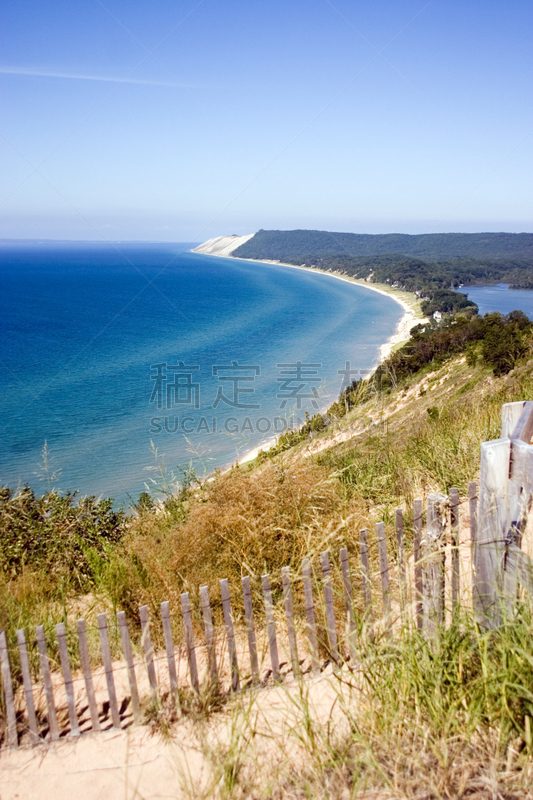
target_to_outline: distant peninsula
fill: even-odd
[[[411,292],[426,301],[424,313],[453,312],[472,304],[454,290],[463,285],[506,283],[516,289],[533,289],[533,233],[453,233],[412,235],[404,234],[360,234],[305,230],[261,230],[254,234],[225,236],[212,239],[196,248],[196,252],[254,260],[270,261],[318,269]]]

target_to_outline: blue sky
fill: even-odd
[[[4,0],[0,65],[3,114],[0,130],[2,237],[129,240],[199,241],[225,233],[247,233],[262,228],[313,228],[359,232],[532,231],[533,203],[532,5],[528,2],[385,0],[355,2],[347,0],[241,0],[155,0],[145,4],[130,0],[57,0],[53,3]]]

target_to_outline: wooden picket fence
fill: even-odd
[[[290,677],[300,679],[305,671],[317,675],[325,666],[324,652],[337,670],[358,663],[358,635],[392,636],[403,626],[415,625],[430,640],[460,608],[462,583],[459,535],[459,491],[451,489],[448,497],[437,493],[428,496],[425,527],[422,500],[414,500],[412,552],[406,556],[403,511],[396,509],[394,552],[389,556],[385,525],[381,521],[376,527],[381,603],[374,603],[368,530],[360,530],[358,573],[361,579],[363,614],[356,613],[348,548],[341,548],[338,561],[339,587],[345,610],[341,635],[335,609],[335,583],[330,552],[320,554],[319,580],[314,580],[311,560],[303,559],[301,573],[305,602],[304,636],[299,635],[299,622],[294,612],[293,591],[294,579],[288,566],[281,571],[284,614],[283,631],[275,612],[270,575],[262,575],[262,608],[254,607],[250,578],[243,577],[244,630],[236,630],[227,578],[219,581],[224,627],[217,636],[207,585],[198,590],[203,622],[207,679],[219,685],[226,670],[232,692]],[[490,627],[498,624],[516,593],[518,582],[533,590],[533,562],[518,548],[533,493],[533,402],[503,406],[503,439],[482,445],[479,515],[477,483],[469,483],[470,544],[472,555],[472,589],[474,609],[480,623]],[[166,663],[164,682],[175,702],[183,685],[175,662],[181,651],[173,641],[170,603],[161,603],[161,619],[165,648],[165,655],[156,653],[152,644],[148,606],[139,609],[143,663],[135,663],[125,611],[117,614],[129,694],[120,699],[115,679],[118,666],[112,662],[107,615],[98,614],[98,630],[107,697],[98,701],[84,618],[77,621],[77,641],[91,731],[97,732],[109,724],[118,729],[125,725],[124,706],[130,706],[134,721],[142,721],[138,667],[144,669],[152,698],[162,691],[161,668],[158,679],[155,662]],[[41,678],[37,685],[32,682],[26,632],[17,630],[17,650],[22,681],[17,715],[10,660],[5,632],[0,632],[0,655],[6,724],[4,742],[13,749],[19,746],[19,730],[26,732],[32,745],[58,740],[62,735],[81,736],[80,720],[67,644],[67,632],[63,623],[55,626],[67,715],[61,725],[54,693],[58,686],[58,675],[52,672],[43,625],[37,627],[32,645],[38,648]],[[187,684],[195,693],[201,691],[190,594],[181,594],[181,613],[188,670]],[[267,642],[269,670],[261,669],[258,651],[259,636]],[[46,716],[38,717],[34,693],[37,688],[45,692]],[[237,637],[242,634],[247,644],[246,669],[239,665]],[[500,484],[494,481],[495,469],[484,466],[496,443]],[[320,638],[317,623],[317,601],[322,605],[326,632]],[[279,644],[287,642],[289,668],[283,674]],[[507,466],[501,467],[503,442],[508,455]],[[224,662],[215,644],[225,641]],[[374,609],[380,605],[379,619],[374,619]],[[447,583],[451,603],[446,603]],[[302,660],[302,643],[307,650]]]

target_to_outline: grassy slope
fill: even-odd
[[[302,557],[346,544],[356,559],[357,530],[383,519],[391,538],[394,507],[405,507],[408,542],[411,522],[409,511],[414,497],[456,485],[464,495],[467,482],[477,478],[480,442],[498,437],[502,403],[533,397],[533,359],[522,363],[510,374],[496,379],[483,364],[471,369],[460,357],[433,371],[429,368],[401,388],[374,397],[354,409],[336,425],[276,457],[219,475],[161,513],[145,512],[135,520],[127,538],[103,569],[93,593],[81,598],[67,592],[50,600],[41,577],[31,573],[0,587],[8,602],[2,609],[2,625],[11,630],[45,621],[50,635],[57,620],[73,621],[82,613],[91,621],[98,610],[126,607],[133,627],[138,603],[148,602],[155,619],[160,601],[167,599],[178,609],[180,592],[207,583],[216,606],[219,577],[230,578],[237,625],[242,616],[238,601],[241,573],[250,574],[259,609],[259,576],[266,571],[272,574],[275,600],[282,605],[279,568],[289,564],[298,572]],[[287,702],[301,722],[289,732],[299,747],[297,761],[287,764],[283,751],[261,764],[264,735],[258,733],[253,714],[231,711],[230,735],[244,741],[237,755],[223,748],[211,754],[213,776],[222,775],[217,791],[219,797],[356,797],[368,790],[379,791],[379,797],[484,797],[527,798],[532,784],[533,667],[531,619],[526,609],[519,621],[496,636],[480,634],[467,612],[433,650],[416,632],[406,632],[396,640],[367,641],[362,648],[360,670],[334,689],[339,695],[334,726],[318,719],[310,712],[305,693],[287,690]],[[295,585],[296,612],[303,613],[301,590]],[[208,730],[198,731],[198,748],[206,747]],[[161,647],[161,633],[154,624],[153,636]],[[356,597],[360,596],[358,577],[354,575]],[[158,726],[158,711],[151,715]],[[76,667],[76,647],[71,654]]]

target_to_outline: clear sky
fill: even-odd
[[[199,241],[225,233],[249,233],[261,228],[312,228],[360,232],[533,231],[533,132],[532,75],[533,5],[527,0],[358,0],[104,0],[4,1],[0,63],[3,114],[0,125],[2,237],[131,240]]]

